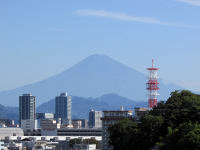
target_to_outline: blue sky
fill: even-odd
[[[86,57],[93,54],[104,54],[141,72],[148,73],[145,69],[151,65],[151,59],[155,58],[155,65],[160,68],[158,75],[166,80],[183,86],[193,90],[200,91],[200,58],[200,0],[109,0],[66,0],[36,0],[32,1],[22,0],[15,1],[7,0],[0,0],[0,67],[1,71],[0,86],[0,91],[12,89],[27,84],[36,82],[61,72],[75,64]]]

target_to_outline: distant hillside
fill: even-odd
[[[15,122],[18,123],[18,110],[19,112],[18,107],[6,107],[0,104],[0,119],[9,119],[17,121]]]
[[[125,110],[133,110],[135,106],[136,107],[147,107],[147,102],[137,102],[115,94],[109,94],[96,98],[86,98],[74,96],[72,96],[72,118],[88,118],[89,111],[92,109],[100,111],[107,110],[119,110],[121,105],[122,106],[123,106]],[[54,112],[55,110],[55,100],[53,99],[37,107],[37,112]]]
[[[92,109],[100,111],[107,110],[119,110],[121,105],[122,106],[123,106],[125,110],[133,110],[135,106],[136,107],[147,107],[147,102],[137,102],[115,94],[107,94],[97,98],[86,98],[74,96],[72,96],[72,118],[88,118],[89,111]],[[18,107],[6,107],[2,105],[0,105],[0,118],[7,118],[11,119],[16,121],[14,122],[18,122]],[[53,99],[46,102],[37,107],[36,112],[53,112],[54,114],[55,108],[55,100]]]
[[[58,95],[62,92],[67,92],[71,95],[76,95],[82,97],[98,97],[107,93],[116,93],[122,96],[139,101],[143,101],[147,99],[146,94],[146,85],[147,77],[146,75],[135,70],[114,60],[107,56],[103,55],[92,55],[77,64],[73,66],[69,69],[59,74],[42,81],[32,84],[28,85],[12,90],[0,93],[1,104],[9,106],[18,106],[18,99],[21,94],[26,93],[32,93],[37,99],[37,105],[39,105]],[[166,100],[169,96],[172,90],[183,89],[173,84],[165,84],[160,78],[160,89],[159,93],[160,93],[159,99]]]

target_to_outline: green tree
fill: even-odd
[[[99,149],[100,149],[101,145],[100,146],[100,141],[97,141],[97,140],[93,138],[87,139],[83,139],[83,140],[79,138],[74,138],[76,139],[71,139],[69,143],[70,144],[70,148],[74,148],[72,147],[76,144],[96,144],[96,148]]]
[[[167,101],[165,105],[165,118],[167,125],[167,126],[176,127],[185,122],[189,122],[189,121],[193,122],[200,121],[200,96],[192,93],[188,91],[182,90],[184,91],[178,91],[172,92],[171,96]]]
[[[99,149],[101,148],[100,141],[95,140],[97,139],[91,138],[89,139],[85,139],[84,138],[83,143],[88,144],[96,144],[96,148]]]
[[[132,146],[134,145],[135,147],[137,144],[137,140],[138,124],[134,122],[133,121],[128,119],[123,119],[125,120],[120,121],[109,128],[110,135],[110,139],[109,143],[114,146],[114,150],[132,150]]]
[[[192,93],[189,91],[184,90],[182,91],[178,91],[172,92],[169,98],[166,103],[163,102],[158,104],[158,106],[153,108],[145,117],[141,118],[140,123],[138,123],[128,120],[124,120],[119,122],[111,127],[110,128],[110,144],[114,146],[114,150],[118,150],[122,149],[129,150],[136,150],[138,149],[143,150],[147,150],[157,145],[160,149],[167,150],[177,150],[181,149],[186,150],[193,149],[195,150],[200,149],[200,96]]]
[[[158,116],[148,115],[141,119],[141,123],[139,125],[139,129],[138,136],[140,140],[139,142],[141,146],[140,145],[140,149],[145,149],[143,150],[149,149],[155,145],[160,139],[162,135],[163,129],[163,122],[164,120],[162,116]]]
[[[71,139],[69,142],[70,148],[74,148],[72,147],[76,144],[81,144],[81,139],[75,138],[76,139]]]
[[[179,125],[177,128],[173,129],[170,126],[168,129],[168,134],[167,134],[165,139],[165,143],[161,148],[161,150],[172,150],[170,149],[177,150],[195,150],[199,150],[200,148],[200,124],[196,122],[196,123],[189,122],[185,122],[185,123]]]

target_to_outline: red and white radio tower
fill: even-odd
[[[148,98],[148,107],[150,108],[154,108],[152,107],[157,106],[157,96],[160,95],[156,92],[159,90],[158,85],[159,83],[157,81],[158,77],[157,74],[157,70],[159,70],[159,68],[154,68],[153,65],[153,58],[152,61],[152,68],[147,68],[147,70],[149,70],[148,82],[146,83],[147,87],[146,89],[149,91]]]

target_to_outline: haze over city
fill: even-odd
[[[116,1],[112,0],[108,1],[104,0],[98,1],[84,0],[86,1],[55,1],[49,0],[39,1],[41,0],[29,1],[21,0],[19,1],[1,1],[0,4],[0,66],[1,70],[0,87],[0,91],[9,90],[42,80],[57,74],[67,69],[87,57],[93,54],[104,54],[143,73],[147,74],[146,68],[151,66],[151,59],[154,58],[155,62],[155,66],[160,68],[159,72],[159,76],[164,79],[194,91],[200,91],[199,67],[200,43],[200,0],[170,0],[166,1],[160,0],[151,0],[147,1],[141,0]]]

